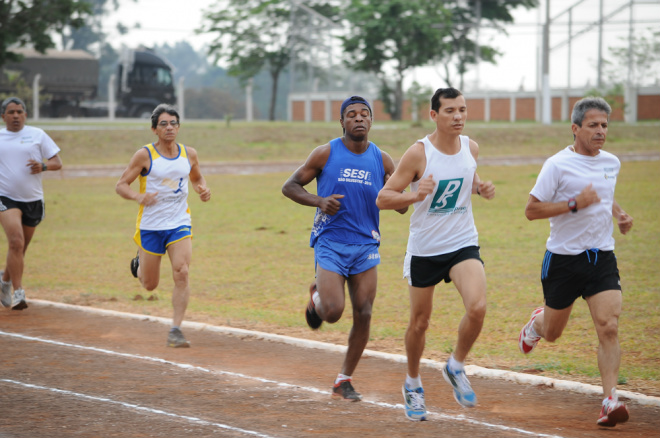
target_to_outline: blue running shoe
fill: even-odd
[[[405,410],[405,414],[407,418],[413,421],[425,421],[427,412],[426,412],[424,396],[424,391],[422,387],[417,388],[413,390],[407,388],[404,383],[402,390],[404,398]]]
[[[444,379],[452,386],[455,400],[461,405],[465,407],[474,407],[477,401],[476,396],[463,370],[454,372],[449,369],[447,364],[442,370]]]

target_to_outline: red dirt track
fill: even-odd
[[[546,436],[561,437],[660,437],[660,407],[629,401],[630,421],[610,429],[596,426],[601,397],[498,380],[470,377],[480,403],[473,410],[460,407],[453,399],[450,389],[436,369],[422,369],[430,421],[418,423],[407,420],[402,411],[401,385],[405,374],[405,364],[375,357],[363,357],[354,377],[354,386],[365,398],[357,404],[332,400],[329,389],[343,358],[343,353],[193,328],[182,327],[193,348],[175,349],[164,347],[168,326],[143,318],[125,318],[116,313],[96,314],[76,306],[53,307],[44,302],[29,302],[30,308],[20,312],[0,309],[0,438],[101,437],[315,437],[473,437],[477,438]]]

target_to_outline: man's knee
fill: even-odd
[[[159,283],[158,279],[152,280],[148,279],[146,280],[142,280],[141,282],[143,287],[148,291],[152,291],[156,289]]]
[[[354,313],[354,320],[355,318],[354,325],[357,321],[362,325],[369,325],[371,320],[372,313],[372,309],[371,305],[362,307]]]
[[[486,298],[474,302],[466,309],[466,313],[469,319],[475,321],[483,322],[485,318],[487,306]]]
[[[10,252],[18,252],[22,253],[25,247],[25,240],[24,236],[20,233],[12,233],[8,238],[8,248]]]
[[[179,284],[188,282],[189,274],[189,267],[186,263],[173,267],[173,276],[175,283]]]
[[[600,341],[603,342],[612,341],[618,338],[618,318],[611,318],[601,323],[597,324],[597,333]]]
[[[543,336],[546,341],[550,342],[554,342],[561,337],[563,330],[564,329],[560,330],[551,328],[546,328],[545,331],[544,336]]]
[[[333,302],[329,302],[325,303],[323,301],[321,305],[323,310],[324,315],[324,320],[329,323],[334,323],[338,321],[341,317],[345,307]]]
[[[425,333],[428,329],[430,324],[430,318],[426,316],[418,315],[414,315],[411,319],[409,326],[409,330],[414,331],[417,335],[421,335]]]

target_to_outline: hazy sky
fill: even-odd
[[[466,76],[466,89],[470,89],[478,82],[482,89],[497,90],[516,90],[520,88],[532,92],[536,87],[539,64],[539,47],[541,43],[538,23],[545,21],[545,1],[541,0],[541,10],[514,10],[516,24],[507,27],[508,36],[495,33],[492,29],[482,28],[479,41],[497,47],[503,54],[497,61],[497,65],[481,64],[479,68],[473,68]],[[552,0],[550,15],[556,21],[551,27],[550,83],[552,88],[565,88],[569,82],[568,63],[568,9],[573,5],[572,20],[572,35],[585,31],[571,40],[570,81],[571,87],[594,86],[597,80],[598,38],[598,27],[584,31],[599,18],[600,0]],[[213,5],[217,0],[140,0],[136,3],[126,0],[120,0],[120,9],[107,20],[107,31],[111,31],[113,24],[119,21],[130,26],[139,21],[142,29],[134,30],[126,37],[111,35],[111,41],[133,47],[141,43],[147,45],[170,43],[185,40],[196,48],[200,48],[212,38],[208,36],[194,35],[194,31],[201,23],[202,11]],[[610,57],[609,46],[627,46],[630,8],[615,12],[630,2],[626,0],[602,0],[604,17],[611,16],[603,27],[602,53],[604,58]],[[660,0],[637,0],[633,9],[634,29],[635,35],[639,36],[652,26],[657,30],[660,25]],[[446,85],[437,72],[442,71],[439,67],[417,68],[405,81],[410,82],[413,77],[422,84],[435,88]]]

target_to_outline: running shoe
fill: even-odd
[[[25,293],[23,289],[18,289],[14,291],[12,310],[22,310],[27,308],[28,306],[26,302]]]
[[[309,288],[310,294],[310,299],[308,303],[307,307],[305,311],[305,317],[308,325],[311,329],[315,330],[319,328],[322,324],[323,320],[319,316],[316,311],[314,302],[312,298],[317,289],[316,283],[312,283]]]
[[[181,330],[177,328],[172,328],[168,334],[167,345],[168,347],[177,348],[189,348],[190,344],[185,338]]]
[[[618,401],[618,397],[615,388],[612,388],[611,395],[607,398],[603,400],[601,412],[597,423],[599,426],[608,427],[613,427],[618,423],[623,423],[629,420],[629,413],[625,404]]]
[[[464,370],[454,372],[449,369],[447,364],[442,370],[444,379],[453,387],[453,392],[455,400],[461,405],[465,407],[474,407],[477,401],[476,396],[465,374]]]
[[[362,398],[361,394],[355,391],[351,383],[351,379],[347,380],[344,380],[338,383],[333,386],[332,397],[340,399],[347,401],[354,402],[360,401]]]
[[[538,316],[544,312],[544,307],[538,307],[532,312],[531,317],[527,324],[521,329],[519,336],[519,347],[520,351],[524,354],[528,354],[532,352],[538,343],[541,338],[540,336],[530,336],[529,333],[530,330],[533,326],[535,320]]]
[[[422,387],[417,388],[413,390],[407,388],[404,383],[402,390],[404,401],[405,414],[407,418],[413,421],[426,421],[426,412],[424,396],[424,391]]]
[[[139,249],[138,251],[135,258],[131,259],[130,265],[130,269],[132,274],[136,279],[138,276],[139,258]]]
[[[11,290],[12,286],[11,282],[6,282],[2,281],[2,277],[5,271],[0,271],[0,303],[5,307],[10,307],[12,303],[12,297]]]

